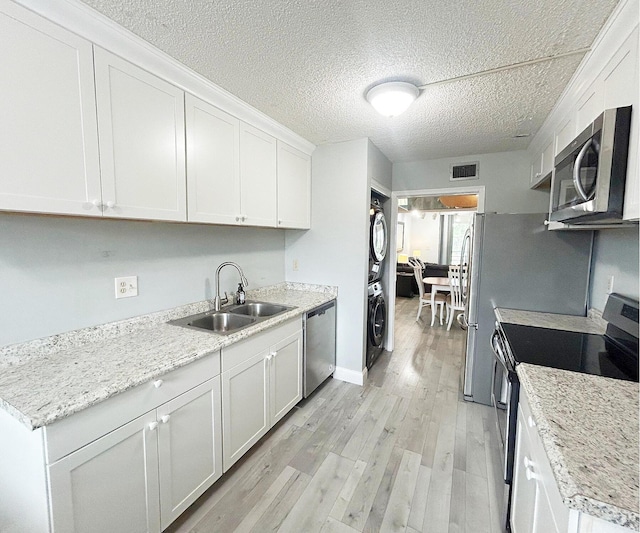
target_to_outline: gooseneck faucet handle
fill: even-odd
[[[224,262],[220,264],[216,270],[215,276],[216,294],[214,301],[214,310],[219,311],[222,303],[228,303],[228,297],[226,292],[223,300],[220,296],[220,272],[223,267],[228,266],[233,266],[238,272],[240,276],[242,283],[244,287],[248,286],[248,281],[242,270],[239,265],[233,262]]]

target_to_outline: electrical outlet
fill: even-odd
[[[298,271],[299,269],[299,263],[297,259],[294,259],[293,262],[293,271]]]
[[[610,277],[609,275],[607,286],[607,294],[611,294],[613,292],[614,284],[614,277],[612,274]]]
[[[138,283],[137,276],[129,276],[127,277],[123,277],[115,278],[115,295],[116,299],[132,297],[138,296]]]

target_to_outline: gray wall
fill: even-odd
[[[476,186],[485,186],[485,211],[504,213],[531,213],[548,211],[549,192],[529,190],[530,162],[529,155],[524,151],[515,151],[489,154],[473,155],[461,157],[393,164],[392,190],[397,191],[449,188],[459,186],[465,187]],[[449,181],[450,165],[457,164],[479,161],[480,179],[455,182]]]
[[[375,145],[371,140],[368,140],[367,157],[367,170],[369,181],[374,180],[391,191],[392,188],[392,164],[382,152]]]
[[[2,303],[0,307],[0,346],[148,313],[213,297],[215,268],[223,261],[232,260],[242,265],[252,289],[284,281],[284,232],[280,230],[133,221],[98,220],[63,217],[0,214],[0,292]],[[115,300],[114,277],[138,275],[139,297]],[[221,290],[234,291],[237,286],[237,272],[227,267],[223,272]]]
[[[639,296],[639,229],[635,228],[601,230],[596,233],[592,263],[593,267],[590,291],[590,307],[603,311],[607,297],[607,288],[609,277],[614,275],[614,291],[637,300]]]
[[[288,231],[286,238],[286,276],[288,281],[315,283],[338,286],[336,366],[360,374],[364,366],[365,317],[368,259],[369,187],[367,176],[367,156],[368,139],[318,146],[312,156],[312,210],[311,229],[307,231]],[[298,262],[298,270],[293,270],[293,260]]]

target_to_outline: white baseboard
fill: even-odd
[[[368,370],[366,367],[360,372],[341,367],[335,367],[333,375],[333,378],[350,383],[362,386],[366,382],[367,378]]]

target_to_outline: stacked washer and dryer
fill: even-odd
[[[386,332],[387,308],[380,279],[384,270],[383,267],[388,245],[388,230],[380,198],[372,196],[370,212],[369,255],[368,298],[367,333],[367,343],[366,366],[370,368],[383,350],[383,344]]]

